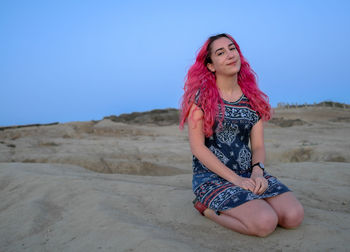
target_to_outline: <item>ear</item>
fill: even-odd
[[[212,63],[207,63],[207,67],[209,70],[210,71],[214,73],[215,71],[215,69]]]

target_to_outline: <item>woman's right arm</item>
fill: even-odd
[[[248,190],[253,191],[255,187],[255,181],[249,178],[244,178],[239,176],[233,171],[224,165],[205,145],[205,137],[203,131],[203,112],[197,105],[193,104],[190,111],[188,119],[188,131],[190,146],[193,155],[197,157],[200,161],[203,164],[214,173],[228,181],[243,188]]]

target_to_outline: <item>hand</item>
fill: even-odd
[[[254,192],[254,191],[256,187],[255,181],[253,179],[249,178],[240,177],[240,178],[237,184],[238,186],[246,190],[250,190],[250,191]]]
[[[251,179],[253,179],[255,183],[255,187],[253,191],[254,194],[259,194],[259,195],[263,193],[268,187],[268,181],[262,176],[252,176]]]

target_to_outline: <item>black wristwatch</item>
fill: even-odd
[[[259,166],[263,171],[264,172],[265,171],[264,164],[260,162],[256,162],[258,163],[253,164],[251,168],[253,169],[255,166]]]

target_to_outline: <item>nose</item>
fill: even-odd
[[[229,50],[227,54],[227,57],[230,59],[234,57],[234,51]]]

